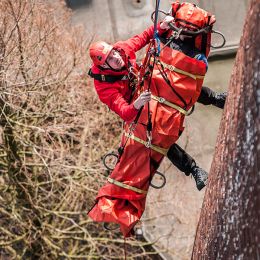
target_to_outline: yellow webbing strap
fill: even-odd
[[[170,102],[166,100],[165,99],[165,98],[152,95],[151,94],[152,99],[153,99],[159,102],[160,103],[164,104],[177,110],[181,113],[187,116],[189,113],[189,111],[187,111],[177,105]]]
[[[120,187],[123,188],[134,191],[138,193],[145,194],[147,194],[147,191],[143,190],[140,189],[129,185],[123,183],[113,179],[109,177],[107,178],[108,182]]]
[[[204,76],[200,75],[191,74],[191,73],[184,71],[175,67],[176,66],[170,65],[161,61],[158,62],[156,62],[160,64],[161,63],[163,66],[164,67],[170,70],[171,71],[172,71],[188,76],[196,80],[197,79],[204,79]]]
[[[167,155],[168,149],[165,149],[155,145],[150,144],[149,146],[148,142],[145,141],[137,137],[132,134],[129,135],[128,133],[125,133],[126,136],[144,145],[148,148],[150,148],[155,151],[165,156]]]

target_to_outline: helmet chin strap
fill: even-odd
[[[111,70],[116,71],[118,71],[116,69],[112,68],[110,64],[106,61],[105,62],[105,63]]]
[[[125,66],[123,66],[123,67],[119,69],[114,69],[106,60],[105,63],[109,68],[111,70],[117,72],[121,71],[125,69]]]

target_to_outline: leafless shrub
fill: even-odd
[[[120,124],[117,117],[108,112],[98,101],[86,73],[88,61],[86,53],[88,45],[85,41],[80,28],[70,27],[70,13],[61,3],[51,4],[38,0],[1,0],[0,6],[0,113],[0,258],[11,259],[64,259],[68,258],[95,259],[118,259],[122,257],[124,240],[116,233],[105,232],[101,227],[90,220],[86,214],[93,202],[98,189],[106,179],[99,158],[109,148],[117,146]],[[131,252],[131,259],[138,255],[140,260],[145,254],[144,245],[130,239],[126,245]]]

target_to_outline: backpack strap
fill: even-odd
[[[91,77],[101,82],[104,82],[113,83],[117,81],[124,80],[129,80],[128,75],[110,75],[98,74],[92,73],[91,69],[89,69],[88,74]]]

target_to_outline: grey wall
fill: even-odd
[[[147,27],[152,24],[150,16],[154,8],[155,1],[151,0],[97,0],[93,1],[87,0],[73,0],[74,5],[68,4],[74,9],[73,21],[83,23],[89,37],[94,34],[97,40],[103,39],[112,42],[125,39],[140,32]],[[213,29],[220,30],[226,36],[227,42],[226,46],[221,51],[226,51],[232,49],[238,45],[246,12],[248,0],[228,0],[230,1],[220,0],[216,1],[210,0],[198,0],[192,1],[201,7],[215,14],[217,21]],[[170,9],[171,0],[161,1],[160,9],[167,11]],[[219,43],[221,39],[218,36],[213,38],[214,43]],[[66,0],[68,3],[73,1]]]

